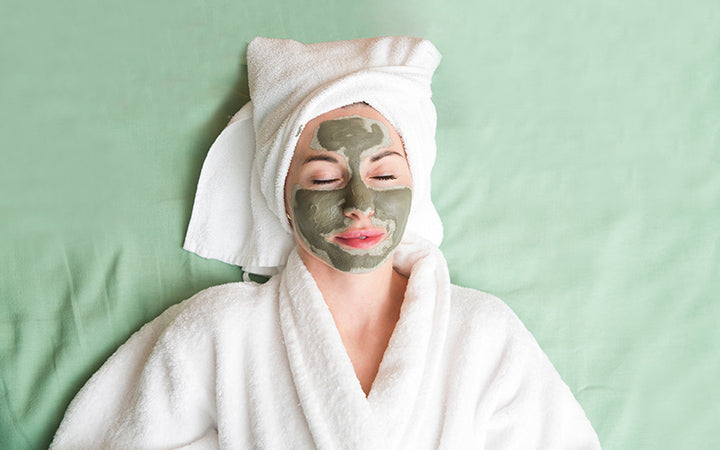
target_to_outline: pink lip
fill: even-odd
[[[360,249],[367,249],[373,247],[383,240],[384,240],[387,235],[386,231],[382,229],[362,229],[360,230],[354,230],[341,233],[334,235],[332,238],[335,242],[348,247]]]

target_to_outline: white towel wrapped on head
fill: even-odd
[[[380,112],[393,126],[402,137],[413,179],[413,203],[405,234],[418,235],[438,245],[442,239],[442,224],[430,198],[430,174],[435,158],[436,113],[431,98],[430,82],[441,55],[430,41],[409,37],[385,37],[304,45],[296,41],[257,37],[249,44],[247,56],[251,102],[238,113],[212,146],[203,166],[184,248],[201,256],[242,266],[249,272],[268,274],[285,265],[289,252],[295,245],[284,207],[284,183],[296,144],[304,125],[318,115],[356,102],[365,102]]]

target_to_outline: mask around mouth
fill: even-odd
[[[316,129],[311,144],[314,149],[335,152],[347,161],[347,183],[342,187],[334,189],[303,189],[297,184],[293,186],[290,203],[299,237],[313,254],[338,270],[353,273],[361,273],[373,271],[386,262],[402,238],[410,211],[412,200],[412,189],[408,186],[395,186],[383,188],[369,187],[362,178],[361,164],[370,156],[377,153],[380,148],[387,148],[393,144],[388,129],[382,122],[357,115],[348,117],[342,117],[322,122]],[[352,233],[347,231],[356,222],[345,214],[354,211],[370,216],[371,227],[368,233]]]

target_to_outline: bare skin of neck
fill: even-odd
[[[344,345],[365,395],[369,393],[399,316],[407,285],[408,279],[394,270],[392,258],[372,272],[358,274],[341,272],[329,266],[301,247],[299,254],[317,284],[332,315]]]

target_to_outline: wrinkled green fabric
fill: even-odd
[[[69,401],[100,364],[135,330],[169,306],[210,285],[243,279],[239,269],[181,251],[201,164],[210,145],[233,113],[249,99],[244,54],[251,37],[260,35],[312,42],[405,33],[431,39],[444,55],[432,85],[438,112],[438,157],[433,177],[433,198],[445,225],[444,250],[454,283],[491,292],[507,302],[531,330],[585,410],[606,449],[720,449],[717,419],[720,415],[720,326],[720,35],[720,3],[713,1],[445,1],[275,1],[97,2],[86,0],[26,2],[7,0],[0,8],[0,233],[0,449],[46,448]]]

